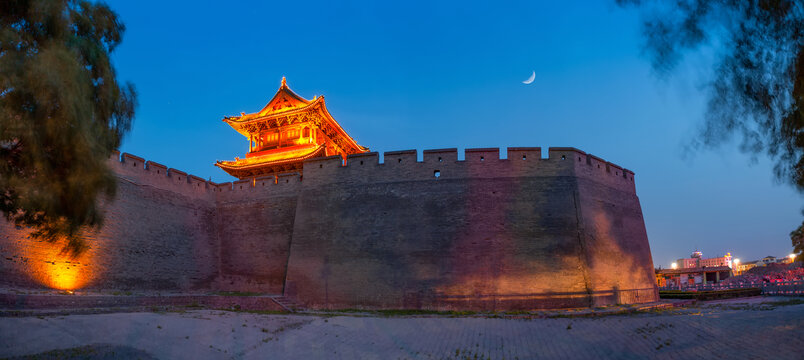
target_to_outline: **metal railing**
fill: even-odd
[[[671,286],[659,287],[660,291],[674,290],[691,291],[707,291],[752,288],[760,288],[763,295],[777,295],[804,296],[804,280],[797,280],[795,281],[759,282],[729,283],[705,284],[698,284],[690,285],[686,284]]]
[[[613,296],[615,300],[614,304],[634,304],[657,301],[659,297],[656,288],[644,288],[642,289],[615,290]]]

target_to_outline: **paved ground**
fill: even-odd
[[[661,358],[682,359],[717,358],[746,359],[753,358],[800,359],[804,345],[804,304],[789,305],[765,303],[779,298],[723,301],[693,308],[626,315],[612,315],[594,318],[504,318],[436,316],[420,317],[293,315],[266,315],[203,310],[183,312],[151,313],[146,312],[85,315],[0,317],[0,358],[37,354],[60,358],[115,358],[120,356],[165,359],[261,358],[284,359],[521,359]],[[55,349],[72,349],[49,353]]]

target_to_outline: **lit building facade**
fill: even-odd
[[[762,262],[763,266],[765,266],[769,264],[774,263],[778,260],[777,259],[775,256],[767,256],[760,260]]]
[[[368,152],[368,148],[361,146],[349,135],[327,111],[323,95],[308,101],[290,90],[283,76],[279,90],[263,109],[256,113],[225,117],[224,121],[248,140],[248,151],[243,159],[237,158],[233,161],[218,161],[215,165],[231,175],[241,179],[295,172],[302,173],[302,163],[308,159],[338,155],[346,159],[347,155]]]
[[[691,258],[678,259],[677,262],[682,269],[696,268],[707,267],[720,267],[724,266],[728,267],[732,267],[732,257],[730,253],[726,253],[725,255],[721,257],[703,259],[701,251],[694,251],[690,257]]]
[[[698,284],[706,284],[717,283],[733,275],[733,266],[732,257],[730,253],[720,257],[703,259],[701,251],[696,251],[688,258],[678,259],[672,269],[659,269],[655,271],[656,277],[657,285],[661,287],[672,286],[688,286]]]
[[[758,266],[761,262],[757,260],[754,260],[756,261],[752,261],[743,263],[742,262],[737,264],[733,267],[735,274],[736,275],[742,274],[749,270]]]

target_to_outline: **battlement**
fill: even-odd
[[[216,201],[225,203],[228,202],[236,202],[254,200],[259,200],[268,197],[287,195],[296,195],[300,191],[302,178],[300,173],[289,173],[276,176],[268,176],[249,179],[245,179],[229,183],[217,184],[215,189]]]
[[[292,173],[221,183],[216,183],[174,168],[127,153],[114,152],[110,159],[110,164],[120,178],[141,185],[150,186],[209,201],[222,202],[235,202],[274,196],[297,195],[303,185],[312,187],[335,183],[376,183],[407,181],[431,181],[479,178],[540,177],[549,176],[574,176],[591,180],[622,191],[635,192],[633,172],[598,157],[570,147],[550,147],[546,158],[542,158],[542,147],[510,147],[505,150],[507,156],[503,157],[500,148],[472,148],[464,150],[464,160],[459,160],[457,148],[422,150],[422,161],[418,161],[418,150],[391,151],[383,153],[383,162],[377,152],[371,152],[349,155],[345,161],[340,155],[311,159],[304,162],[304,174]]]
[[[212,201],[215,188],[217,184],[199,177],[174,168],[169,168],[165,165],[130,154],[114,151],[109,159],[109,166],[122,181],[127,181],[140,186],[149,186],[163,190],[175,192],[189,197]]]
[[[589,179],[623,191],[635,192],[633,172],[577,149],[564,147],[552,147],[548,149],[548,158],[542,158],[542,149],[538,147],[511,147],[506,149],[507,157],[502,158],[500,148],[481,148],[465,149],[464,160],[458,160],[458,150],[454,148],[425,150],[422,153],[422,161],[417,161],[418,155],[417,150],[392,151],[383,153],[383,161],[380,161],[379,153],[373,152],[349,155],[345,161],[339,156],[311,159],[304,162],[304,178],[305,186],[317,186],[338,182],[349,182],[360,183],[457,179],[556,176],[576,176]]]
[[[88,236],[91,257],[72,270],[79,282],[54,286],[69,288],[201,289],[231,291],[258,291],[286,296],[309,308],[390,308],[507,310],[546,307],[582,307],[656,300],[650,251],[638,197],[634,191],[633,172],[575,148],[549,148],[547,152],[538,147],[466,149],[460,158],[458,148],[422,150],[420,162],[416,150],[373,152],[305,160],[302,172],[252,178],[219,184],[131,154],[113,153],[108,162],[120,184],[116,199],[105,204],[106,226]],[[0,270],[0,284],[53,285],[53,273],[58,256],[34,246],[30,253],[25,231],[16,231],[10,223],[0,222],[0,231],[11,236],[0,237],[0,254],[11,261]],[[635,299],[604,295],[625,290],[638,292]],[[14,260],[20,258],[36,259],[28,263]],[[481,285],[488,293],[477,293]]]

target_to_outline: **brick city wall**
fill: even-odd
[[[100,231],[84,234],[91,248],[76,259],[60,253],[57,246],[30,239],[24,229],[17,230],[7,222],[0,222],[0,281],[2,285],[22,287],[153,289],[168,290],[185,290],[208,288],[218,273],[218,252],[219,246],[214,227],[215,205],[213,192],[203,180],[153,162],[147,162],[135,156],[124,154],[121,162],[116,155],[108,162],[119,178],[117,195],[113,201],[101,204],[105,209],[105,224]]]
[[[217,184],[128,154],[110,161],[120,179],[117,199],[106,205],[106,225],[99,233],[87,234],[92,248],[82,259],[65,259],[52,251],[52,246],[35,243],[6,223],[0,224],[0,252],[5,259],[0,266],[0,285],[56,287],[52,268],[80,269],[75,285],[87,288],[198,289],[283,293],[306,306],[316,308],[379,308],[504,309],[601,305],[626,300],[640,302],[655,300],[650,253],[632,172],[572,148],[550,148],[548,158],[541,158],[541,148],[508,148],[508,159],[500,159],[499,149],[466,149],[465,160],[459,161],[456,149],[426,150],[420,163],[416,151],[385,152],[382,164],[377,153],[353,155],[344,163],[340,157],[313,159],[304,163],[304,178],[296,174]]]
[[[221,240],[220,257],[220,276],[214,287],[222,290],[260,292],[282,294],[298,198],[302,184],[299,174],[278,176],[217,185],[217,215],[218,235]]]
[[[550,148],[548,159],[542,159],[540,148],[508,148],[508,159],[500,159],[499,149],[469,149],[461,162],[455,149],[424,151],[422,163],[417,161],[417,151],[387,152],[381,164],[376,153],[352,155],[344,166],[338,156],[305,162],[303,186],[295,221],[285,293],[312,308],[368,307],[373,308],[499,309],[601,305],[618,301],[611,293],[644,289],[645,301],[655,300],[651,260],[639,203],[634,190],[633,173],[572,148]]]

